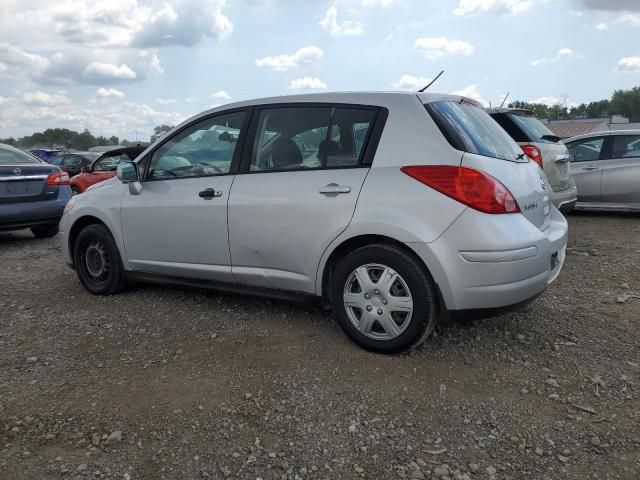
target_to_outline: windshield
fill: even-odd
[[[470,104],[457,101],[438,101],[424,105],[439,128],[452,146],[459,150],[494,158],[515,161],[522,157],[522,151],[515,141],[481,108]]]
[[[527,116],[515,114],[509,114],[510,118],[530,137],[532,142],[538,142],[557,143],[560,139],[541,122],[540,120],[533,116]]]
[[[33,164],[37,164],[42,163],[33,156],[23,151],[13,147],[9,146],[0,146],[0,165],[16,165]]]
[[[82,153],[80,156],[85,159],[91,161],[93,161],[100,157],[102,155],[99,153],[89,152],[87,153]]]

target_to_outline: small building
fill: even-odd
[[[622,116],[614,115],[610,117],[600,118],[588,118],[569,120],[551,120],[545,119],[541,120],[553,133],[563,139],[569,138],[579,135],[597,132],[613,130],[623,130],[640,129],[640,123],[630,123],[628,118]]]

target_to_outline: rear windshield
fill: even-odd
[[[461,103],[457,101],[439,101],[426,104],[425,107],[451,145],[458,150],[494,158],[515,161],[522,158],[522,151],[515,141],[481,108],[467,103]]]
[[[540,121],[540,120],[533,116],[529,116],[514,114],[509,114],[509,116],[525,133],[530,139],[529,141],[538,142],[557,143],[560,139]]]
[[[0,165],[16,165],[33,164],[37,164],[41,163],[40,161],[31,155],[19,149],[8,146],[0,146]]]

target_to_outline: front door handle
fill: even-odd
[[[319,193],[328,196],[336,196],[340,194],[346,194],[351,192],[351,187],[347,186],[342,186],[335,183],[331,183],[319,189]]]
[[[587,167],[583,167],[582,170],[586,171],[590,171],[597,170],[601,167],[593,166],[589,166]]]
[[[199,192],[199,197],[209,200],[215,198],[221,197],[222,195],[222,191],[216,191],[216,190],[212,188],[208,188],[204,190]]]

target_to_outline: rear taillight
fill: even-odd
[[[57,172],[49,175],[46,182],[47,185],[56,186],[62,186],[70,184],[70,179],[68,173],[64,172]]]
[[[528,157],[542,168],[543,168],[542,154],[539,148],[533,145],[524,145],[520,147]]]
[[[515,199],[509,190],[495,178],[483,172],[466,167],[457,166],[436,165],[432,166],[402,166],[401,171],[409,176],[449,197],[481,212],[493,214],[519,213],[520,209]]]

